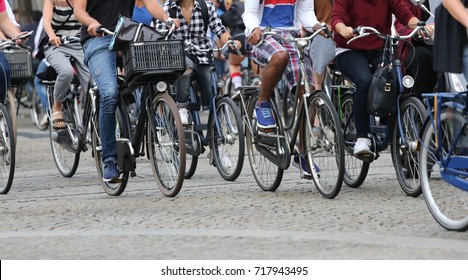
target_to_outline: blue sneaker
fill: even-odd
[[[104,162],[103,176],[103,180],[106,182],[111,182],[109,183],[116,182],[120,177],[120,175],[117,169],[116,163],[115,159],[111,158],[113,159],[109,159]]]
[[[304,176],[312,176],[312,174],[307,171],[305,158],[304,155],[301,155],[301,165],[303,170]],[[293,160],[292,165],[297,168],[299,167],[299,156],[297,155],[295,155]],[[320,170],[316,164],[314,162],[314,167],[318,176],[319,178],[320,176]]]
[[[260,128],[265,129],[276,128],[276,124],[271,107],[270,103],[265,101],[263,101],[259,103],[261,104],[256,104],[255,111],[256,116],[257,120],[257,126]]]

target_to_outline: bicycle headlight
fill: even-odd
[[[156,88],[158,92],[163,92],[167,90],[167,86],[168,87],[166,82],[162,81],[161,81],[156,84]]]
[[[220,88],[224,87],[225,83],[225,80],[223,78],[219,78],[216,82],[218,88]]]
[[[410,89],[408,88],[412,88],[414,84],[414,80],[411,76],[407,75],[403,77],[402,82],[404,87]]]

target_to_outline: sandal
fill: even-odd
[[[53,129],[59,130],[60,129],[65,129],[67,126],[64,119],[62,111],[58,111],[53,113],[52,121],[52,125]]]

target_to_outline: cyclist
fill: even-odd
[[[85,62],[90,70],[92,77],[99,88],[100,100],[100,109],[99,124],[102,147],[102,158],[104,167],[103,174],[103,180],[107,182],[116,182],[120,176],[116,166],[116,142],[115,131],[116,119],[115,115],[118,96],[118,86],[116,76],[116,52],[107,50],[112,37],[98,32],[98,28],[102,26],[109,29],[114,28],[120,16],[131,18],[133,10],[135,4],[135,0],[107,1],[100,0],[74,0],[74,13],[76,17],[83,25],[81,32],[81,39],[85,58]],[[175,23],[177,27],[179,22],[170,18],[156,1],[152,0],[143,0],[144,4],[149,12],[156,18],[160,19],[168,24]]]
[[[210,42],[206,37],[206,30],[200,1],[204,1],[208,13],[209,19],[207,23],[211,29],[220,39],[223,45],[232,37],[222,23],[211,1],[201,0],[178,0],[176,1],[167,1],[163,5],[164,10],[169,14],[171,9],[176,10],[175,18],[179,19],[181,24],[179,29],[174,32],[175,38],[184,40],[184,41],[202,49],[206,49],[211,46]],[[191,84],[191,76],[194,71],[196,80],[202,92],[201,96],[203,105],[209,105],[210,92],[205,91],[211,89],[211,76],[210,72],[211,62],[211,57],[208,53],[199,51],[194,48],[190,48],[187,53],[186,60],[186,70],[176,82],[177,102],[181,119],[183,124],[188,124],[188,114],[187,107],[189,103],[189,92]],[[157,30],[162,30],[166,28],[164,23],[159,20],[155,26]],[[240,49],[241,43],[236,41],[237,45]]]
[[[21,32],[12,22],[8,16],[6,11],[6,7],[5,0],[0,0],[0,31],[4,33],[5,35],[14,38],[26,33],[28,32]],[[2,104],[5,103],[5,99],[10,83],[10,67],[8,62],[2,52],[0,52],[0,101]],[[26,43],[22,40],[17,40],[16,43],[22,44]]]
[[[468,27],[468,11],[465,9],[468,8],[468,0],[443,0],[443,7],[440,6],[436,12],[436,21],[437,27],[435,31],[434,52],[434,66],[436,70],[442,72],[463,73],[466,79],[468,80],[468,43],[466,31]]]
[[[301,28],[299,24],[305,29],[312,32],[313,27],[319,23],[314,12],[314,4],[313,0],[303,0],[299,1],[293,0],[282,3],[272,0],[266,0],[262,1],[254,0],[246,0],[243,18],[246,29],[245,33],[247,38],[247,49],[251,49],[253,44],[254,46],[260,42],[263,29],[270,28],[282,36],[300,36]],[[255,112],[257,120],[257,126],[261,129],[276,128],[276,123],[271,110],[270,98],[276,85],[284,74],[288,82],[288,86],[291,92],[298,82],[299,69],[298,54],[293,44],[283,42],[272,37],[267,37],[263,43],[257,49],[256,47],[252,55],[261,63],[266,64],[261,74],[262,85],[258,101],[256,105]],[[308,75],[312,80],[312,64],[308,55],[305,59]],[[310,175],[307,171],[305,164],[304,155],[301,155],[302,159],[302,167],[306,175]],[[295,155],[293,164],[298,166],[299,162],[299,157]],[[314,84],[311,79],[310,84]]]
[[[414,29],[419,21],[408,8],[403,1],[387,0],[370,1],[368,0],[335,0],[333,6],[331,23],[335,31],[334,38],[336,45],[336,55],[335,60],[338,67],[344,75],[350,79],[356,86],[356,91],[354,95],[354,115],[357,133],[357,140],[354,147],[354,154],[364,156],[372,155],[371,147],[371,142],[368,137],[369,127],[369,116],[367,112],[367,94],[372,78],[372,74],[368,64],[376,66],[380,61],[384,41],[376,36],[371,35],[347,44],[347,41],[354,36],[353,29],[359,26],[371,26],[375,28],[383,34],[390,34],[392,25],[392,13],[405,25],[412,29]]]
[[[54,102],[52,110],[52,125],[54,129],[65,129],[66,125],[62,111],[62,102],[64,102],[72,80],[74,76],[74,69],[69,58],[73,58],[80,84],[83,92],[86,94],[90,75],[88,68],[84,65],[84,57],[82,47],[79,41],[73,42],[63,45],[62,36],[79,37],[80,35],[81,24],[78,22],[73,14],[72,0],[44,0],[43,17],[43,28],[49,38],[49,43],[44,49],[44,53],[47,61],[55,70],[57,74],[53,93],[54,97]]]
[[[410,42],[414,46],[410,46],[406,41],[400,41],[398,44],[398,50],[400,54],[401,60],[406,69],[406,73],[410,75],[414,78],[414,83],[412,90],[416,95],[417,97],[421,99],[421,94],[424,93],[433,92],[437,78],[437,73],[433,68],[433,50],[432,46],[425,43],[422,37],[415,38],[412,38]],[[415,16],[427,22],[426,30],[432,33],[434,29],[433,20],[429,14],[420,7],[412,4],[410,0],[402,0],[405,4],[412,12]],[[394,24],[397,33],[402,36],[410,34],[412,30],[402,23],[396,18]],[[422,4],[429,8],[429,0]]]

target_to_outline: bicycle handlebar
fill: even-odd
[[[387,35],[385,35],[380,32],[373,27],[369,26],[359,26],[354,29],[353,28],[353,33],[357,35],[346,42],[349,44],[354,41],[356,40],[373,34],[378,36],[379,38],[384,39],[385,39]],[[393,39],[399,40],[403,40],[408,39],[412,37],[418,32],[422,29],[426,34],[426,35],[430,36],[430,35],[426,29],[425,30],[426,23],[422,21],[420,21],[410,34],[406,35],[391,35],[390,37]]]
[[[232,46],[233,46],[239,56],[243,56],[242,55],[234,40],[233,39],[229,39],[222,47],[216,49],[219,51],[224,51],[227,47]],[[210,48],[203,49],[193,44],[193,42],[185,42],[186,46],[185,51],[188,51],[191,47],[198,51],[203,52],[207,52],[207,53],[213,50],[214,49]]]
[[[11,47],[17,45],[16,40],[24,40],[30,37],[34,32],[35,31],[30,31],[26,33],[19,36],[18,37],[9,39],[4,41],[0,41],[0,49],[3,49]]]

